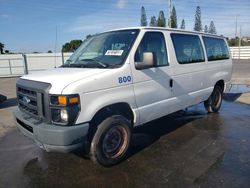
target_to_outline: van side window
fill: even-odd
[[[208,61],[221,60],[225,59],[229,59],[229,53],[227,45],[226,46],[225,40],[219,38],[207,37],[204,36],[202,37],[205,45]]]
[[[142,40],[139,45],[135,54],[134,61],[137,62],[142,62],[143,60],[143,53],[146,52],[152,52],[154,56],[156,65],[154,66],[164,66],[168,65],[167,53],[166,48],[164,35],[160,32],[146,32]]]
[[[177,59],[177,61],[181,64],[195,63],[199,62],[203,62],[205,61],[204,54],[201,42],[199,36],[197,35],[182,34],[172,33],[171,36],[173,43]]]

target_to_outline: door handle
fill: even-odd
[[[172,89],[173,85],[173,79],[170,79],[169,81],[169,85]]]

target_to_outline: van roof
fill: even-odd
[[[119,28],[111,30],[105,31],[108,32],[114,31],[127,30],[135,29],[146,30],[153,30],[174,31],[184,33],[199,34],[209,36],[223,38],[227,38],[224,36],[222,36],[214,34],[207,33],[194,31],[179,29],[164,27],[128,27],[126,28]]]

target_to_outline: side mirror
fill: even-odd
[[[136,69],[140,69],[138,70],[142,69],[149,68],[154,66],[154,54],[151,52],[144,52],[143,55],[143,62],[135,62],[135,65]]]

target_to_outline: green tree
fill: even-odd
[[[204,28],[204,33],[208,33],[208,28],[206,24]]]
[[[69,42],[65,43],[62,47],[62,52],[71,52],[71,46]]]
[[[157,27],[157,21],[155,16],[153,16],[151,17],[150,26],[153,27]]]
[[[49,49],[47,53],[52,53],[51,49],[50,51]]]
[[[86,39],[88,39],[93,36],[89,34],[86,36]]]
[[[170,19],[171,23],[171,28],[177,28],[178,27],[177,22],[177,16],[175,6],[173,6],[171,13]]]
[[[71,40],[71,41],[64,44],[62,48],[62,51],[65,52],[73,52],[82,44],[82,40]]]
[[[195,18],[194,31],[202,31],[202,27],[201,16],[201,10],[200,6],[197,6],[196,9]]]
[[[157,26],[160,27],[166,27],[166,20],[164,14],[164,13],[165,12],[161,11],[160,10],[157,22]]]
[[[182,21],[180,29],[186,30],[185,29],[185,20],[183,18]]]
[[[147,21],[146,12],[144,6],[142,6],[141,9],[141,26],[147,26]]]
[[[3,54],[4,44],[0,42],[0,53]]]
[[[235,38],[229,39],[228,41],[228,45],[231,46],[238,46],[239,42],[239,38],[237,37]]]
[[[212,21],[211,20],[210,25],[208,31],[208,33],[213,34],[217,34],[214,22]]]
[[[8,54],[10,53],[9,50],[5,50],[5,53]]]
[[[89,34],[88,34],[83,41],[83,42],[91,38],[93,36]]]

